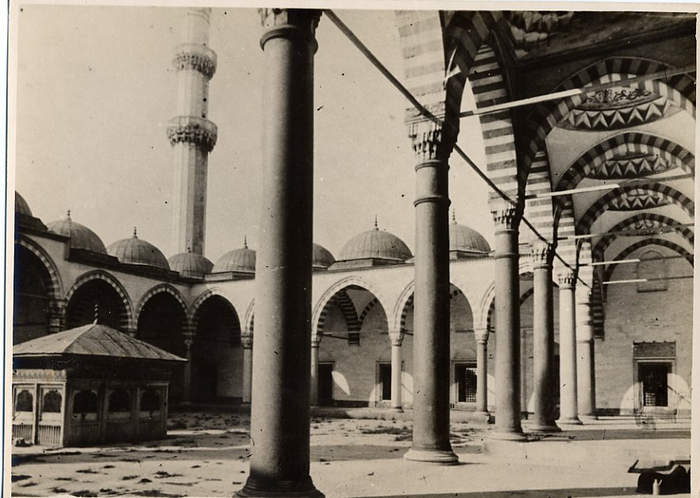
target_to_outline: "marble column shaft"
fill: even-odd
[[[403,336],[400,332],[394,334],[390,334],[391,338],[392,351],[391,358],[391,408],[397,411],[403,411],[402,404],[402,348]]]
[[[320,338],[314,337],[311,342],[311,357],[310,364],[311,362],[310,384],[310,400],[311,406],[318,406],[319,402],[319,379],[318,375],[319,367],[319,356]]]
[[[578,401],[578,409],[579,419],[588,420],[596,419],[595,384],[595,358],[593,330],[591,311],[591,294],[589,289],[578,287],[576,294],[576,309],[577,365]]]
[[[443,147],[441,126],[429,121],[423,121],[409,125],[409,134],[413,140],[413,148],[417,157],[415,214],[416,232],[414,311],[413,364],[414,392],[413,414],[414,418],[412,446],[405,459],[447,464],[453,464],[458,461],[457,456],[453,453],[449,439],[450,393],[450,302],[448,218],[449,200],[447,159]]]
[[[251,417],[251,447],[250,474],[239,496],[254,497],[291,496],[298,497],[323,496],[315,488],[310,476],[310,379],[313,194],[313,60],[317,47],[315,33],[320,11],[295,9],[260,9],[264,30],[261,41],[265,71],[263,94],[263,171],[261,241],[257,257],[255,343],[253,350],[253,367]]]
[[[488,411],[488,356],[487,349],[489,334],[489,330],[486,328],[475,330],[477,370],[476,415],[482,415],[486,417],[490,415]]]
[[[577,362],[576,341],[575,300],[576,272],[565,268],[558,274],[560,310],[559,316],[560,370],[560,413],[559,424],[579,424],[577,398]]]
[[[492,202],[491,209],[495,224],[495,294],[496,340],[495,370],[496,380],[496,427],[491,436],[496,439],[524,440],[521,423],[520,390],[520,340],[519,263],[518,228],[520,219],[516,207],[504,201]]]
[[[253,335],[245,335],[241,337],[241,342],[243,349],[243,379],[242,402],[247,404],[251,403],[252,391],[253,356],[252,354],[253,342]]]
[[[541,432],[558,431],[555,421],[555,408],[554,389],[555,385],[554,366],[554,321],[553,298],[552,265],[553,249],[551,245],[542,241],[531,242],[531,256],[533,268],[534,291],[533,300],[533,331],[534,403],[533,430]]]

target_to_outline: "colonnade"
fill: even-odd
[[[317,402],[319,337],[312,338],[310,326],[313,176],[313,61],[316,48],[315,31],[321,12],[312,10],[260,9],[264,31],[261,41],[265,59],[264,112],[263,204],[262,241],[258,255],[256,332],[255,347],[244,356],[254,367],[250,390],[244,386],[244,398],[251,399],[251,473],[238,496],[323,496],[314,486],[309,473],[310,403]],[[405,459],[446,464],[458,463],[449,441],[449,370],[450,338],[449,321],[448,158],[456,138],[437,122],[420,116],[408,126],[416,158],[416,234],[413,353],[414,376],[413,441]],[[519,261],[518,230],[521,214],[517,206],[499,200],[490,204],[495,223],[496,405],[494,438],[525,440],[521,424],[520,388]],[[588,304],[579,299],[579,333],[576,326],[575,271],[559,275],[560,291],[561,423],[579,423],[578,405],[591,417],[594,413],[593,346]],[[533,245],[532,253],[535,264],[535,429],[556,430],[551,402],[553,372],[552,247]],[[486,398],[486,356],[487,330],[477,331],[477,415],[488,416]],[[401,410],[401,333],[392,333],[392,408]]]

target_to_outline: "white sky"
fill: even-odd
[[[58,219],[70,208],[74,220],[93,229],[106,244],[131,236],[133,226],[138,226],[139,235],[171,256],[173,157],[165,132],[166,122],[174,116],[177,96],[176,71],[170,66],[175,47],[180,41],[182,9],[170,8],[24,5],[18,20],[18,63],[16,71],[10,65],[10,77],[17,76],[16,189],[45,223]],[[406,101],[327,19],[322,19],[316,35],[320,46],[315,61],[315,199],[314,240],[328,248],[336,257],[349,238],[373,227],[375,213],[381,227],[399,236],[414,250],[414,160],[403,119]],[[208,211],[205,255],[214,262],[226,251],[241,246],[245,234],[251,247],[257,249],[261,182],[261,121],[263,72],[260,19],[255,10],[213,9],[210,46],[218,55],[218,69],[211,83],[209,118],[219,126],[218,142],[209,159]],[[393,11],[338,11],[339,15],[398,78],[404,77]],[[493,227],[487,204],[487,188],[454,153],[451,163],[451,194],[458,221],[476,228],[491,242]],[[477,121],[464,121],[460,143],[480,165],[484,165],[481,136]]]

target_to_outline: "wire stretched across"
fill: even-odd
[[[441,125],[455,127],[450,123],[446,123],[434,115],[417,100],[403,85],[374,55],[352,31],[349,27],[342,22],[332,10],[323,10],[324,13],[331,21],[375,67],[414,107],[419,113],[431,121]],[[517,206],[517,202],[510,197],[497,186],[488,177],[456,143],[453,148],[458,154],[489,187],[508,203]],[[538,231],[524,215],[520,218],[538,238],[551,245],[551,242]],[[591,288],[589,284],[579,277],[575,269],[560,256],[555,249],[553,254],[563,265],[577,274],[577,279],[587,287]]]

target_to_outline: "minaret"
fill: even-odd
[[[170,120],[167,134],[174,151],[175,180],[174,187],[173,253],[183,253],[189,250],[203,256],[205,232],[208,156],[217,140],[217,126],[207,119],[209,83],[216,70],[216,53],[208,47],[211,9],[200,8],[187,10],[182,22],[182,42],[177,48],[173,63],[178,72],[178,93],[177,116]]]

